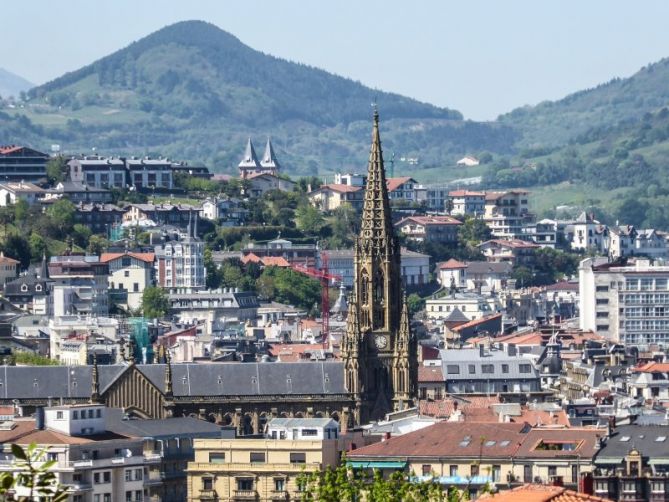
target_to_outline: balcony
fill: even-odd
[[[254,490],[234,490],[233,495],[233,499],[236,501],[240,501],[257,500],[257,492]]]
[[[214,501],[218,500],[218,497],[216,491],[212,489],[202,489],[199,493],[199,500],[202,501]]]
[[[285,490],[272,490],[269,494],[269,500],[276,502],[280,501],[284,501],[288,500],[288,492]]]

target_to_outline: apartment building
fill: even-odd
[[[100,262],[98,256],[69,255],[51,257],[48,267],[48,275],[53,283],[52,288],[53,310],[54,316],[62,316],[70,314],[79,314],[97,316],[104,316],[108,314],[109,308],[108,281],[109,269],[108,264]]]
[[[650,260],[638,259],[628,265],[609,263],[597,265],[594,259],[588,258],[580,262],[579,271],[579,291],[580,325],[581,329],[593,331],[611,341],[642,347],[654,344],[669,346],[669,267],[651,264]]]
[[[142,296],[144,289],[154,284],[154,271],[155,253],[138,253],[126,251],[122,253],[103,253],[100,257],[100,262],[108,265],[109,269],[108,283],[111,299],[118,305],[126,309],[137,309],[141,307]]]
[[[194,439],[195,460],[187,465],[188,501],[240,500],[270,501],[299,499],[298,479],[302,474],[322,470],[329,466],[337,466],[339,459],[339,428],[336,422],[328,418],[294,418],[290,419],[273,419],[267,424],[268,434],[259,439]]]
[[[358,211],[362,209],[365,190],[363,186],[356,186],[344,184],[326,184],[311,192],[309,196],[311,203],[323,211],[327,212],[335,210],[344,204],[347,204]]]
[[[385,474],[398,471],[415,474],[420,481],[432,481],[447,487],[454,486],[468,491],[470,497],[475,498],[485,486],[508,488],[527,483],[557,484],[575,489],[593,471],[593,460],[599,448],[599,439],[606,431],[594,429],[553,429],[533,428],[525,423],[486,423],[445,421],[374,444],[347,452],[347,464],[354,469],[378,469]]]
[[[522,190],[513,190],[504,192],[486,192],[483,219],[491,230],[493,237],[509,239],[520,238],[522,235],[522,229],[527,224],[533,222],[534,216],[529,212],[528,199],[529,192]]]
[[[453,244],[457,242],[458,238],[458,229],[462,223],[458,220],[449,216],[409,216],[396,223],[395,226],[399,231],[410,239],[419,242],[434,242],[442,244]]]
[[[93,404],[56,406],[38,410],[36,420],[12,420],[11,426],[0,431],[0,442],[4,445],[0,460],[0,471],[12,471],[15,459],[9,446],[13,443],[26,447],[33,443],[47,450],[47,458],[56,462],[52,469],[58,482],[68,488],[71,502],[115,502],[120,501],[139,502],[148,501],[148,469],[154,460],[143,455],[141,438],[108,431],[106,427],[106,415],[108,411],[104,405]],[[18,492],[17,496],[26,496],[28,492]]]
[[[14,145],[0,145],[0,180],[7,181],[22,182],[38,182],[46,180],[46,165],[50,156],[46,154],[24,146]]]
[[[188,233],[180,233],[177,239],[155,246],[156,281],[158,286],[172,290],[188,291],[201,289],[205,287],[206,273],[204,262],[204,243],[198,238],[191,235],[190,227]]]
[[[430,256],[403,248],[401,250],[401,274],[404,285],[409,288],[423,285],[429,282],[430,260]],[[352,287],[354,276],[354,250],[328,250],[327,252],[329,259],[329,270],[331,274],[342,277],[342,283],[347,287]]]
[[[449,191],[450,214],[454,216],[480,216],[484,214],[485,206],[485,192],[464,190]]]

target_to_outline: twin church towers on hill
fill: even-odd
[[[417,340],[411,331],[407,301],[401,281],[400,245],[393,228],[380,139],[378,111],[375,110],[370,154],[360,233],[355,242],[354,255],[354,285],[349,302],[349,311],[346,330],[341,343],[341,353],[344,369],[344,383],[348,392],[352,394],[361,413],[360,422],[380,418],[389,411],[397,411],[410,407],[417,394]]]

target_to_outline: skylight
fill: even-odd
[[[655,440],[655,442],[664,442],[666,440],[666,436],[658,436]]]
[[[496,441],[494,440],[488,440],[490,441],[486,441],[485,446],[488,447],[494,446],[496,443]]]
[[[630,436],[622,436],[620,439],[621,442],[627,442],[631,440]]]
[[[510,443],[510,441],[508,440],[504,440],[500,442],[500,446],[505,447],[509,445]]]

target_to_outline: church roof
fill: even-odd
[[[296,363],[268,363],[172,364],[173,393],[176,397],[247,395],[318,395],[345,394],[343,365],[338,362],[300,362]],[[92,381],[92,366],[6,366],[0,373],[0,399],[36,399],[59,398],[88,399],[91,393]],[[98,369],[101,393],[105,392],[128,368],[127,364],[100,365]],[[159,389],[164,392],[165,364],[138,364],[134,366]]]
[[[263,168],[279,170],[280,169],[280,165],[277,159],[270,139],[268,138],[262,160],[261,159],[260,164]]]
[[[260,165],[257,156],[250,137],[248,140],[244,155],[237,168],[244,169],[260,169]]]

